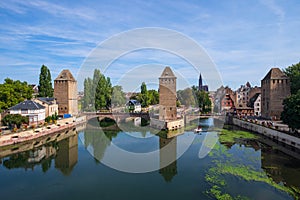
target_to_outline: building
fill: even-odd
[[[184,119],[180,117],[177,118],[177,108],[176,103],[177,99],[176,86],[176,77],[172,71],[170,67],[166,67],[159,78],[159,116],[157,120],[155,117],[151,118],[150,122],[150,126],[155,128],[167,130],[176,130],[180,129],[184,127]]]
[[[129,111],[130,112],[137,113],[141,112],[141,105],[139,101],[135,100],[130,100],[126,103],[126,107]]]
[[[201,74],[200,72],[199,81],[198,88],[200,91],[204,91],[208,92],[208,85],[203,85],[203,83]]]
[[[166,67],[161,75],[159,79],[159,102],[160,106],[159,111],[159,120],[176,120],[177,118],[177,111],[176,102],[177,98],[176,89],[176,78],[170,67]]]
[[[250,100],[250,96],[251,86],[249,82],[248,81],[245,85],[241,85],[241,86],[236,92],[236,103],[237,107],[246,107],[249,100]]]
[[[19,114],[21,115],[29,118],[29,123],[30,125],[44,123],[45,117],[45,107],[38,103],[34,101],[30,100],[26,100],[14,106],[9,109],[9,114]]]
[[[283,106],[282,104],[284,99],[287,98],[290,94],[290,81],[288,77],[278,68],[272,68],[267,74],[261,81],[261,91],[262,89],[261,98],[261,105],[262,103],[261,111],[262,117],[266,118],[270,118],[274,120],[278,120],[280,119],[281,113],[283,110]]]
[[[253,112],[254,116],[261,116],[261,93],[257,93],[252,97],[251,97],[249,101],[248,106],[249,107],[253,108]]]
[[[33,84],[29,85],[31,86],[33,90],[33,94],[32,95],[33,97],[37,97],[39,93],[39,89],[37,84]]]
[[[226,111],[230,111],[229,110],[234,108],[234,103],[231,97],[230,98],[230,93],[229,95],[228,93],[224,95],[221,101],[221,106],[222,112]]]
[[[77,82],[73,76],[70,71],[65,69],[60,73],[54,81],[54,96],[57,102],[58,106],[58,114],[62,116],[62,115],[69,114],[73,116],[78,114],[78,110],[77,89]]]
[[[51,97],[53,98],[47,97],[40,97],[36,99],[33,100],[36,102],[44,106],[45,107],[45,111],[46,117],[51,116],[57,114],[58,114],[58,104],[56,102],[55,98]]]
[[[257,116],[261,116],[261,94],[259,94],[255,100],[254,103],[254,115]]]

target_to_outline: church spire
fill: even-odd
[[[199,90],[201,90],[203,85],[201,73],[200,72],[199,81],[199,86],[198,84]]]

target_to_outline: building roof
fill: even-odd
[[[45,107],[36,102],[35,102],[31,100],[26,100],[10,108],[9,110],[34,110],[45,109]]]
[[[261,96],[261,93],[257,93],[252,97],[251,97],[247,105],[248,107],[252,107],[253,109],[254,105],[255,102],[259,96],[260,94]]]
[[[161,78],[166,78],[167,77],[172,78],[176,78],[176,77],[173,72],[169,66],[165,67],[165,68],[161,75]]]
[[[139,101],[132,99],[134,100],[129,100],[127,104],[140,105],[141,105]]]
[[[76,81],[72,74],[68,69],[65,69],[61,72],[60,73],[55,80],[55,81],[60,80],[65,80]]]
[[[263,79],[263,80],[270,79],[288,79],[288,77],[278,68],[271,68],[271,69]]]
[[[47,104],[50,105],[54,104],[55,98],[53,97],[41,97],[37,98],[38,100],[42,101],[42,102]]]

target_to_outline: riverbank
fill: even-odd
[[[239,127],[243,128],[250,131],[256,132],[265,136],[266,136],[271,139],[277,141],[295,148],[300,149],[300,138],[287,134],[284,132],[258,124],[257,123],[241,119],[236,118],[232,116],[227,116],[227,117],[232,119],[225,120],[230,124],[235,125]]]
[[[78,125],[86,122],[86,118],[87,117],[83,116],[82,117],[74,118],[69,118],[60,120],[55,124],[50,125],[39,128],[23,131],[21,132],[2,135],[0,137],[0,147],[8,146],[20,143],[27,142],[33,140],[60,132],[66,130],[75,128]]]

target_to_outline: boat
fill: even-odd
[[[199,126],[195,129],[194,130],[195,133],[199,133],[203,131],[201,126]]]

